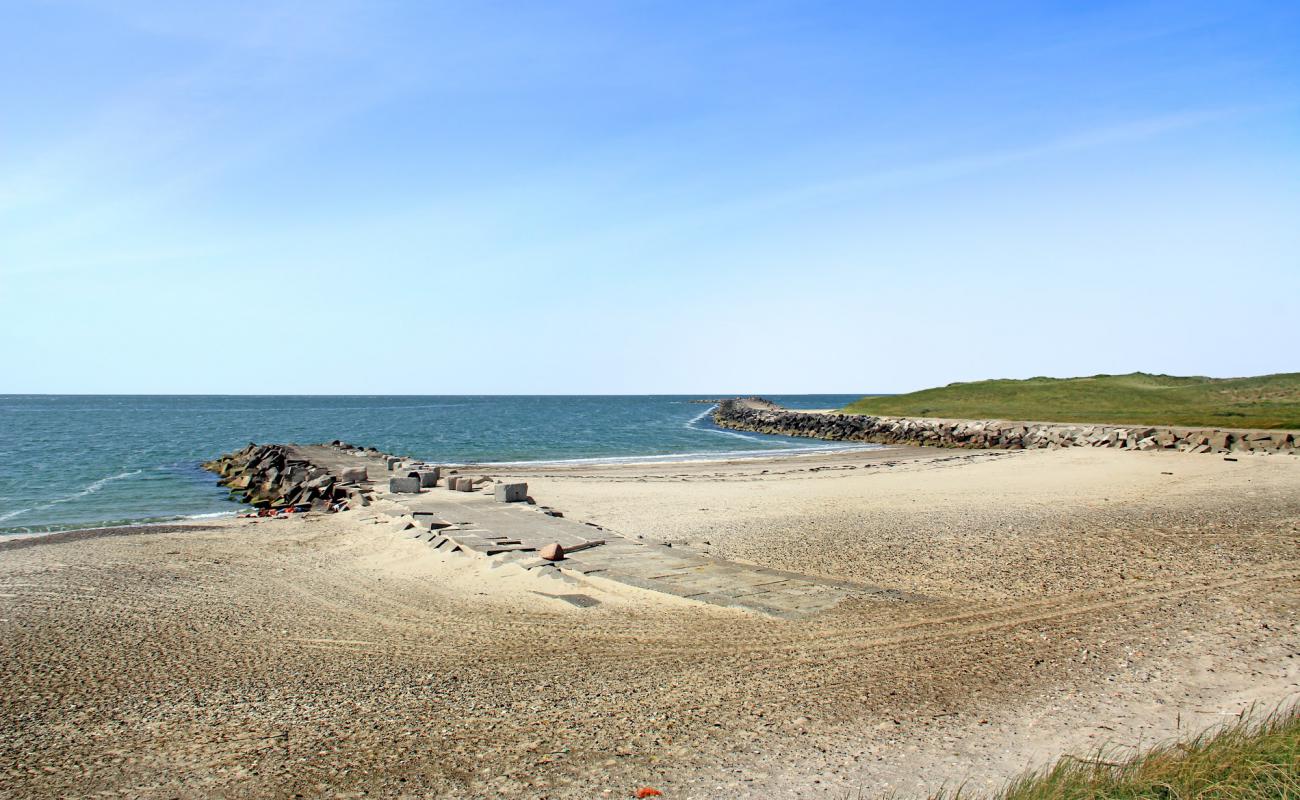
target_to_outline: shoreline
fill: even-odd
[[[506,462],[440,462],[447,467],[480,471],[525,470],[550,468],[623,466],[632,467],[681,464],[694,464],[703,465],[758,461],[778,461],[900,449],[899,446],[863,443],[824,447],[813,445],[804,448],[746,451],[723,451],[716,453],[690,453],[652,456],[604,457]],[[88,527],[68,528],[52,531],[26,531],[0,534],[0,549],[8,542],[90,531],[111,531],[117,529],[199,524],[196,520],[235,518],[251,510],[251,506],[241,503],[238,508],[227,512],[214,512],[195,515],[163,518],[153,517],[111,525],[87,523]]]
[[[161,518],[155,517],[144,518],[138,521],[125,521],[121,524],[106,525],[87,523],[88,527],[63,528],[58,530],[44,531],[27,531],[7,533],[0,533],[0,550],[6,543],[53,536],[100,531],[113,531],[123,529],[144,529],[160,527],[189,526],[202,526],[204,520],[219,520],[236,518],[242,513],[246,512],[249,507],[241,504],[239,509],[223,512],[216,512],[187,516],[178,516]]]
[[[566,459],[509,461],[457,462],[439,462],[446,466],[461,468],[486,469],[509,467],[516,468],[541,468],[557,466],[569,467],[614,465],[647,466],[671,464],[702,464],[762,460],[783,460],[789,458],[804,458],[841,453],[855,453],[898,448],[894,445],[867,443],[773,449],[773,450],[701,452],[675,454],[597,457]]]
[[[59,531],[30,533],[26,534],[11,534],[0,537],[0,552],[15,550],[40,544],[56,544],[112,536],[122,536],[155,533],[172,533],[176,532],[208,529],[212,526],[197,524],[184,524],[177,522],[158,523],[84,528]],[[233,514],[228,517],[224,516],[219,519],[235,519],[237,515]]]

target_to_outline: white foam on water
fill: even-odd
[[[240,512],[232,511],[221,511],[223,512],[204,513],[200,514],[186,515],[177,518],[179,519],[204,519],[230,517],[236,516]]]
[[[696,423],[700,422],[718,406],[716,404],[706,409],[683,425],[686,429],[702,432],[723,435],[741,439],[763,443],[765,441],[758,437],[723,429],[699,427]],[[775,452],[770,450],[766,452]]]
[[[169,525],[183,520],[197,520],[219,518],[233,518],[242,512],[236,511],[217,512],[188,515],[177,515],[139,519],[124,519],[101,523],[87,523],[83,526],[56,527],[46,530],[33,530],[29,528],[21,528],[0,534],[0,540],[4,541],[47,536],[64,533],[105,530],[127,527],[153,527]]]
[[[110,476],[97,480],[75,493],[27,508],[0,514],[0,522],[4,521],[28,512],[43,510],[81,498],[95,493],[111,482],[139,475],[143,470],[134,470]]]
[[[699,414],[694,417],[685,424],[683,427],[692,428],[696,422],[700,421],[717,408],[716,404],[707,408]]]
[[[34,510],[33,508],[24,508],[0,514],[0,522],[4,521],[28,512]]]
[[[705,428],[698,428],[693,428],[699,431],[738,438],[749,441],[764,442],[760,438],[728,430]]]

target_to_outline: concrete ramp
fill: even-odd
[[[364,465],[377,493],[407,510],[418,522],[410,534],[441,550],[468,552],[534,570],[552,572],[577,581],[605,580],[711,604],[786,618],[802,618],[828,610],[850,596],[869,596],[889,602],[910,599],[898,592],[877,587],[782,571],[715,558],[687,547],[631,538],[618,532],[558,516],[538,505],[496,502],[490,482],[471,492],[450,491],[442,484],[413,493],[389,493],[386,489],[389,472],[386,455],[352,455],[328,446],[296,447],[301,457],[332,472]],[[555,542],[566,550],[566,557],[556,562],[539,558],[539,550]]]

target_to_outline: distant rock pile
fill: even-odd
[[[991,420],[950,420],[841,414],[811,413],[788,410],[760,398],[725,400],[714,410],[713,419],[720,427],[753,432],[843,441],[991,449],[1028,449],[1074,447],[1108,447],[1135,450],[1171,450],[1200,453],[1258,452],[1263,453],[1297,453],[1300,449],[1300,432],[1275,430],[1237,430],[1136,426],[1040,423]]]
[[[220,475],[219,484],[228,487],[245,502],[259,509],[271,511],[305,511],[330,512],[369,504],[370,494],[364,473],[358,474],[349,470],[342,476],[333,475],[329,471],[293,457],[289,447],[282,445],[259,445],[250,443],[247,447],[203,464],[204,468]],[[357,450],[354,446],[336,440],[330,444],[344,450]]]

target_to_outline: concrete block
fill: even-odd
[[[387,469],[390,471],[394,470],[400,462],[400,459],[393,457],[388,457],[386,460]]]
[[[424,469],[419,472],[420,486],[426,488],[435,487],[440,477],[440,468],[434,467],[432,468]]]
[[[526,483],[502,483],[495,486],[495,499],[500,502],[521,502],[526,500],[528,487]]]
[[[390,478],[389,485],[390,492],[397,493],[418,493],[420,489],[420,478],[398,477]]]
[[[350,481],[355,482],[367,481],[368,477],[367,472],[365,467],[360,467],[353,467],[342,469],[340,476],[340,480],[346,482]]]
[[[458,477],[455,481],[455,490],[462,492],[469,492],[474,489],[472,479],[465,477]]]

